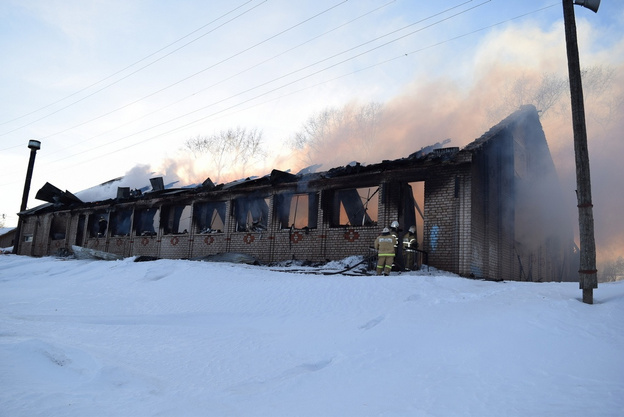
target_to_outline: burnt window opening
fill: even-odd
[[[121,209],[110,213],[110,232],[111,236],[116,237],[120,237],[129,236],[131,231],[132,209]]]
[[[423,243],[424,223],[424,193],[425,181],[419,181],[417,182],[411,182],[407,184],[409,192],[407,198],[404,220],[405,224],[404,229],[406,232],[410,226],[415,226],[416,239],[418,243],[418,247],[422,248]]]
[[[233,209],[233,215],[236,222],[236,231],[263,231],[268,228],[269,198],[252,196],[250,197],[240,197],[234,200]]]
[[[94,238],[107,236],[106,235],[108,228],[108,222],[109,216],[107,212],[103,211],[97,211],[90,215],[89,218],[88,225],[89,237]]]
[[[378,198],[379,186],[337,190],[333,194],[331,214],[331,223],[333,227],[346,226],[373,226],[377,225],[378,217]]]
[[[174,234],[186,234],[189,232],[191,225],[191,205],[172,205],[170,206],[164,206],[161,211],[161,224],[163,228],[163,232],[165,235]]]
[[[52,218],[49,236],[53,240],[61,240],[65,239],[66,232],[67,226],[67,216],[61,215],[53,215]]]
[[[135,209],[134,220],[134,232],[136,236],[153,236],[157,235],[158,223],[158,217],[155,215],[159,212],[158,208],[144,208],[140,209]]]
[[[201,234],[214,233],[222,233],[225,229],[226,203],[221,201],[216,202],[208,202],[196,203],[194,206],[194,217],[196,232]]]
[[[75,242],[76,246],[82,246],[85,232],[86,217],[83,213],[78,216],[78,220],[76,230],[76,237]]]
[[[293,228],[298,229],[314,229],[318,227],[318,193],[301,193],[299,194],[280,194],[275,196],[277,218],[281,229]]]

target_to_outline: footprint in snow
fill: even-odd
[[[254,394],[268,390],[275,384],[300,375],[319,371],[327,367],[332,363],[332,359],[328,359],[312,363],[306,363],[287,369],[281,373],[267,379],[249,381],[235,385],[229,388],[229,391],[235,392],[241,394]]]
[[[368,330],[374,327],[379,324],[379,323],[385,319],[385,316],[379,316],[375,318],[364,324],[359,327],[361,329]]]
[[[145,278],[152,281],[157,281],[161,279],[165,278],[171,274],[174,270],[172,266],[168,265],[164,266],[159,264],[158,267],[153,267],[149,268],[145,274]]]

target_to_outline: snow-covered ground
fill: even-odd
[[[595,305],[582,304],[578,284],[473,281],[442,272],[399,274],[388,277],[303,274],[284,268],[175,260],[147,262],[119,261],[91,261],[0,255],[0,416],[316,416],[624,416],[624,282],[603,284],[594,292]]]

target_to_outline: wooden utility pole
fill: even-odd
[[[579,277],[579,285],[583,292],[583,303],[593,304],[593,289],[597,287],[596,252],[594,234],[593,206],[592,201],[590,171],[584,105],[574,11],[574,0],[562,0],[563,8],[570,88],[571,96],[571,102],[576,170],[577,195],[579,218],[580,254]]]

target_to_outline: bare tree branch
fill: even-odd
[[[245,175],[247,164],[252,160],[263,157],[265,153],[262,149],[262,132],[255,129],[248,130],[245,128],[237,127],[215,133],[209,136],[198,136],[187,140],[184,145],[185,149],[193,153],[196,158],[203,155],[207,155],[213,163],[213,168],[216,172],[215,177],[215,181],[219,181],[227,166],[229,173]]]
[[[362,151],[365,156],[369,156],[377,139],[378,127],[381,120],[382,110],[382,105],[374,102],[363,106],[347,105],[341,109],[333,108],[327,108],[307,120],[295,134],[291,142],[291,148],[301,152],[307,164],[318,162],[318,158],[329,148],[334,140],[343,143],[350,143]]]

